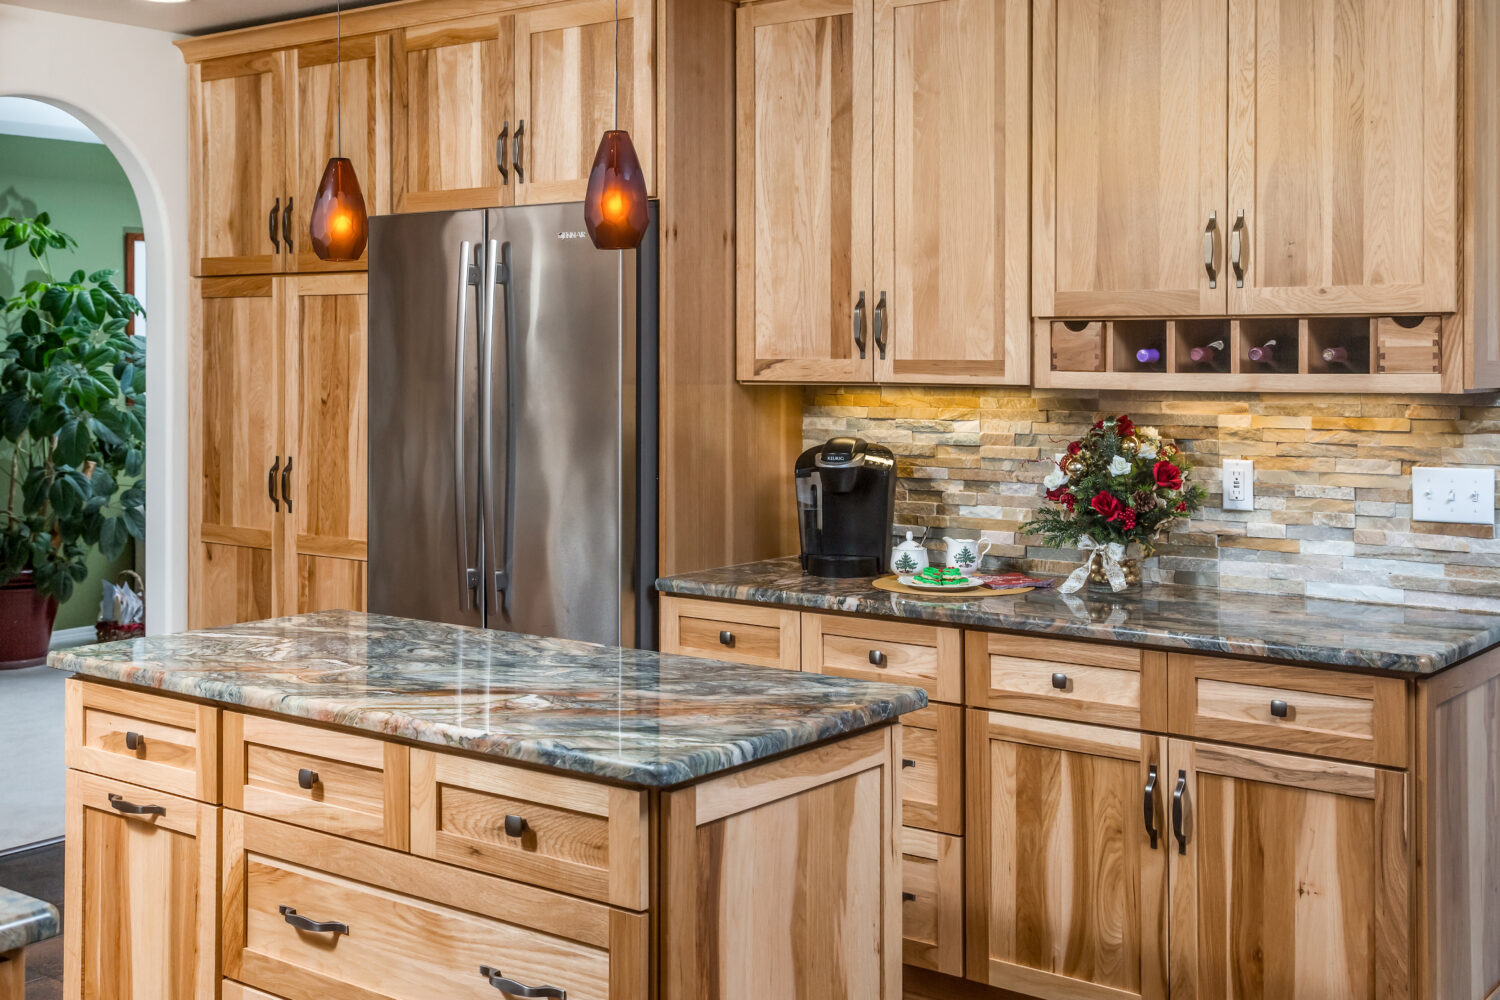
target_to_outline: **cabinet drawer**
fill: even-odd
[[[1165,723],[1166,687],[1162,655],[1133,648],[970,631],[966,633],[970,706],[1135,728],[1161,728]]]
[[[219,797],[218,750],[218,709],[174,698],[121,689],[70,678],[66,683],[66,762],[69,767],[216,804]]]
[[[957,703],[962,700],[962,651],[960,630],[954,628],[870,619],[850,618],[804,613],[802,665],[804,670],[868,680],[924,687],[931,700]]]
[[[902,832],[903,963],[954,976],[963,976],[963,842],[961,838],[907,827]]]
[[[757,666],[799,669],[799,613],[791,610],[702,600],[663,597],[661,651]]]
[[[416,749],[412,754],[412,849],[415,854],[642,911],[649,904],[648,799],[645,792],[505,765]]]
[[[933,704],[926,708],[902,717],[902,817],[904,825],[953,834],[963,833],[963,710],[955,705]]]
[[[1168,660],[1170,683],[1170,722],[1173,733],[1191,737],[1395,767],[1407,765],[1405,680],[1190,654],[1170,654]]]
[[[409,807],[408,747],[381,740],[228,711],[223,716],[225,805],[235,809],[401,850],[408,847]]]
[[[646,916],[467,871],[404,854],[227,810],[223,834],[224,975],[291,1000],[353,996],[365,1000],[493,1000],[502,995],[479,970],[483,965],[526,987],[553,986],[572,1000],[646,1000],[648,928]],[[288,920],[343,924],[347,931],[299,928]]]

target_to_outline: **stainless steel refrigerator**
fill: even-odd
[[[456,212],[381,216],[371,219],[369,247],[369,608],[374,612],[541,635],[647,647],[655,641],[651,590],[656,574],[656,360],[657,214],[639,251],[598,251],[584,231],[581,203]]]

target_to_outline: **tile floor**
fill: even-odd
[[[52,845],[0,856],[0,885],[49,902],[62,909],[64,888],[64,847],[60,842]],[[26,949],[26,1000],[62,1000],[63,936],[59,936]]]

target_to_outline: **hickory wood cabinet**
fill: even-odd
[[[739,8],[737,28],[737,372],[742,380],[798,382],[1025,383],[1030,372],[1026,275],[1029,39],[1027,0],[765,0]]]
[[[364,607],[366,543],[366,274],[278,275],[198,278],[195,301],[190,449],[198,463],[190,493],[189,622],[197,628],[314,610]]]

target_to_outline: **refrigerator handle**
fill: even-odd
[[[460,250],[454,377],[454,485],[458,565],[460,572],[460,606],[466,611],[474,606],[474,593],[479,583],[479,570],[471,565],[468,550],[469,522],[466,504],[467,480],[465,465],[465,390],[468,288],[475,283],[471,259],[472,243],[463,240]]]
[[[496,608],[508,617],[510,613],[513,575],[515,471],[516,461],[515,447],[514,308],[510,244],[488,241],[484,272],[486,313],[484,339],[484,410],[489,414],[482,424],[485,505],[485,520]],[[493,397],[495,339],[496,283],[504,287],[505,439],[505,490],[503,520],[496,518],[492,405]]]

